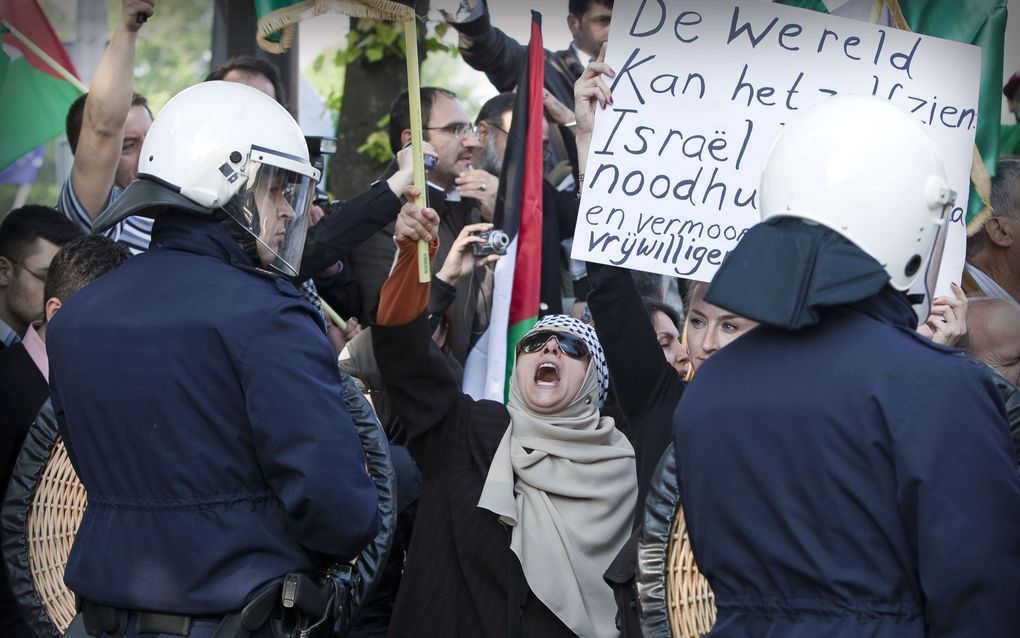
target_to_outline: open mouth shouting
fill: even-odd
[[[561,378],[559,367],[555,364],[551,362],[546,362],[539,365],[535,373],[534,378],[536,385],[543,387],[555,387],[559,382]]]

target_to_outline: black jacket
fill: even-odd
[[[476,269],[475,275],[462,277],[457,283],[455,299],[445,312],[448,322],[447,347],[459,364],[463,365],[472,346],[487,325],[491,299],[491,269]],[[396,251],[393,236],[395,224],[391,222],[376,232],[355,249],[350,262],[359,283],[363,316],[359,318],[363,325],[369,325],[369,314],[378,302],[380,289],[389,274]],[[428,190],[428,206],[434,209],[440,217],[439,236],[440,246],[432,261],[432,272],[436,273],[441,268],[450,248],[463,226],[483,221],[475,200],[447,201],[443,192],[430,186]]]
[[[369,189],[350,200],[337,205],[336,209],[323,217],[318,224],[308,229],[298,280],[304,280],[315,275],[345,258],[361,243],[395,220],[401,208],[401,201],[390,189],[385,181],[380,180],[372,185]]]
[[[422,472],[421,492],[405,569],[389,629],[390,637],[452,637],[505,638],[508,634],[508,597],[513,585],[520,591],[523,585],[523,571],[509,548],[510,534],[494,514],[477,506],[495,451],[509,423],[509,412],[501,402],[474,400],[460,392],[456,377],[431,339],[425,315],[404,326],[372,326],[373,343],[382,378],[408,436],[407,447]],[[565,637],[574,635],[543,603],[523,589],[521,610],[515,613],[521,624],[521,636],[526,638]]]
[[[630,427],[628,435],[634,447],[638,477],[638,498],[635,510],[635,529],[642,518],[645,500],[655,469],[672,438],[672,415],[685,387],[675,369],[666,361],[630,270],[591,262],[586,264],[588,280],[592,287],[588,300],[599,338],[604,350],[618,404]],[[618,605],[618,623],[625,636],[640,636],[634,583],[637,564],[637,529],[607,570],[605,577],[614,590]]]
[[[492,26],[487,10],[482,16],[471,22],[453,24],[460,34],[460,51],[465,62],[474,69],[483,72],[499,92],[513,91],[516,87],[521,69],[527,62],[527,47],[517,42],[499,29]],[[551,94],[570,109],[574,107],[573,89],[574,84],[586,68],[569,47],[555,52],[545,50],[544,84]]]
[[[12,469],[28,430],[49,394],[48,384],[22,344],[19,342],[0,351],[0,423],[0,462],[4,463],[0,470],[5,488],[10,477]],[[13,637],[31,636],[30,630],[21,617],[8,583],[7,569],[0,569],[0,635]]]

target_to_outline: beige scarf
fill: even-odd
[[[619,637],[615,624],[616,606],[612,591],[602,576],[629,536],[637,492],[634,450],[627,438],[616,429],[612,417],[601,418],[597,407],[600,387],[593,358],[578,396],[560,414],[543,416],[527,410],[512,372],[508,406],[511,422],[495,454],[478,505],[497,514],[502,522],[512,527],[511,549],[519,557],[530,590],[569,628],[583,638]]]

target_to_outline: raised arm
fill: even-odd
[[[586,266],[591,290],[588,300],[600,341],[603,345],[620,406],[632,423],[637,422],[646,414],[663,407],[671,407],[679,397],[679,382],[675,371],[664,358],[649,317],[637,288],[628,270],[589,262]],[[575,86],[575,115],[577,123],[577,143],[582,174],[590,145],[596,110],[611,102],[611,94],[601,76],[613,74],[612,68],[604,64],[605,49],[604,45],[597,60],[588,66]]]
[[[457,379],[446,358],[433,342],[425,311],[429,298],[430,284],[418,282],[416,241],[423,239],[430,243],[430,260],[438,245],[437,237],[439,218],[435,211],[409,202],[402,209],[396,223],[394,238],[398,247],[396,261],[380,292],[379,305],[372,331],[373,347],[384,385],[403,426],[409,434],[411,453],[422,450],[418,445],[423,437],[447,420],[456,407],[461,395]],[[425,455],[416,454],[416,461],[423,462]]]
[[[459,48],[464,61],[475,70],[485,73],[492,84],[501,92],[512,91],[516,86],[521,66],[526,63],[527,47],[519,43],[499,29],[492,26],[490,16],[484,0],[480,7],[476,8],[466,22],[455,22],[447,16],[449,23],[460,33]]]
[[[341,204],[337,210],[323,218],[320,222],[309,229],[298,280],[304,280],[314,276],[344,258],[359,245],[395,219],[400,210],[402,197],[413,182],[413,159],[412,150],[409,145],[396,155],[398,170],[385,180],[373,184],[368,190]],[[435,149],[427,142],[422,143],[423,154],[435,156]]]
[[[609,87],[602,78],[603,75],[610,77],[615,76],[615,71],[605,63],[606,45],[603,43],[597,59],[587,66],[575,85],[574,92],[576,127],[576,144],[578,156],[579,173],[584,174],[590,146],[596,111],[612,104],[612,96]]]
[[[125,126],[131,106],[137,34],[144,23],[139,21],[139,16],[153,16],[155,0],[122,0],[121,17],[113,36],[94,73],[85,105],[82,125],[71,173],[71,182],[78,199],[93,221],[107,205],[110,193],[118,174],[118,165],[123,155],[133,155],[135,163],[123,178],[132,177],[137,170],[137,154],[143,140],[134,135],[125,138]]]

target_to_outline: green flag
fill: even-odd
[[[69,58],[42,11],[34,0],[0,0],[0,31],[3,35],[3,53],[0,57],[0,170],[8,166],[25,153],[63,132],[67,111],[71,103],[82,93]]]
[[[989,198],[987,177],[994,174],[996,158],[998,154],[1004,33],[1007,15],[1006,0],[859,0],[850,0],[873,5],[877,8],[888,8],[894,26],[905,28],[917,33],[979,46],[983,50],[976,138],[975,144],[980,154],[984,171],[977,164],[972,171],[972,185],[967,218],[968,232],[973,233],[983,222],[982,214]],[[829,0],[776,0],[782,4],[824,12],[828,12],[827,6],[846,4]]]

